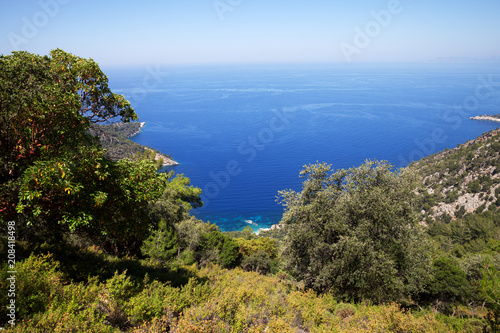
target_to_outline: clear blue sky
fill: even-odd
[[[0,54],[8,54],[14,50],[23,50],[46,55],[51,49],[60,48],[83,57],[92,57],[102,65],[111,66],[154,64],[274,62],[371,62],[375,61],[394,62],[432,61],[444,57],[462,57],[483,59],[500,56],[500,1],[496,0],[361,0],[357,1],[337,0],[153,0],[132,1],[96,0],[79,1],[73,0],[30,0],[14,1],[0,0]],[[380,17],[378,23],[372,12],[391,14]],[[369,33],[368,42],[358,35]]]

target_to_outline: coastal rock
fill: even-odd
[[[179,163],[170,158],[169,157],[158,152],[157,151],[154,159],[157,161],[163,158],[163,166],[172,166],[179,165]],[[145,147],[145,149],[152,151],[154,151],[155,150]]]
[[[492,121],[496,121],[500,122],[500,115],[491,115],[493,116],[487,115],[482,115],[480,116],[470,117],[470,119],[475,120],[483,120]]]
[[[140,133],[142,129],[146,123],[144,122],[140,122],[140,126],[138,130],[130,135],[129,138],[134,136]]]

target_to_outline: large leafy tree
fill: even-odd
[[[23,52],[15,52],[11,55],[0,57],[0,212],[3,221],[17,219],[25,237],[42,232],[56,240],[63,234],[69,232],[79,233],[108,248],[117,251],[136,249],[150,229],[149,203],[160,197],[168,186],[170,175],[156,172],[155,164],[147,160],[113,162],[106,157],[97,139],[87,133],[91,123],[103,122],[116,118],[126,122],[138,118],[125,97],[110,92],[107,78],[92,59],[84,59],[60,50],[52,50],[49,56],[41,56]]]
[[[84,144],[90,144],[93,139],[86,132],[90,123],[104,121],[114,117],[120,117],[122,121],[134,120],[138,117],[123,96],[112,93],[109,88],[107,78],[92,59],[84,59],[58,49],[51,51],[50,56],[41,56],[25,52],[14,52],[10,55],[0,57],[0,180],[2,187],[0,194],[0,213],[7,219],[12,219],[15,215],[15,206],[17,202],[17,181],[24,171],[36,161],[45,160],[66,155],[76,155],[75,149]]]
[[[414,213],[414,207],[416,179],[408,170],[394,170],[388,162],[368,161],[359,167],[333,172],[331,165],[320,163],[306,166],[300,174],[305,179],[301,193],[290,190],[280,191],[279,201],[284,205],[285,210],[282,221],[286,226],[288,232],[282,255],[286,269],[295,277],[304,281],[307,286],[321,292],[332,291],[344,300],[353,301],[368,299],[374,302],[383,302],[398,299],[420,290],[425,279],[429,261],[423,247],[423,237]]]

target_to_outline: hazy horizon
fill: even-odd
[[[16,50],[24,50],[39,54],[47,54],[51,49],[60,48],[79,56],[92,58],[104,67],[125,66],[139,66],[149,64],[175,65],[273,63],[337,63],[390,62],[500,62],[500,21],[496,18],[500,10],[500,3],[491,1],[472,2],[463,0],[450,3],[438,3],[428,0],[413,1],[409,0],[359,1],[355,3],[319,0],[309,2],[293,0],[282,3],[260,1],[235,0],[122,2],[108,1],[41,0],[4,3],[0,5],[0,54],[6,55]]]

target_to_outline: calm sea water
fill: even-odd
[[[385,65],[297,65],[199,66],[170,68],[153,66],[136,69],[108,70],[112,90],[123,95],[131,101],[145,127],[133,140],[171,155],[180,165],[173,170],[190,178],[192,185],[203,189],[204,207],[191,212],[198,218],[215,223],[223,230],[242,230],[250,219],[255,229],[268,227],[281,219],[282,209],[275,201],[278,191],[289,188],[300,190],[302,180],[297,176],[304,165],[318,161],[330,162],[336,169],[358,166],[367,159],[387,160],[397,167],[404,167],[411,161],[464,142],[497,127],[500,123],[469,120],[470,116],[500,113],[500,65],[446,65],[442,64]]]

